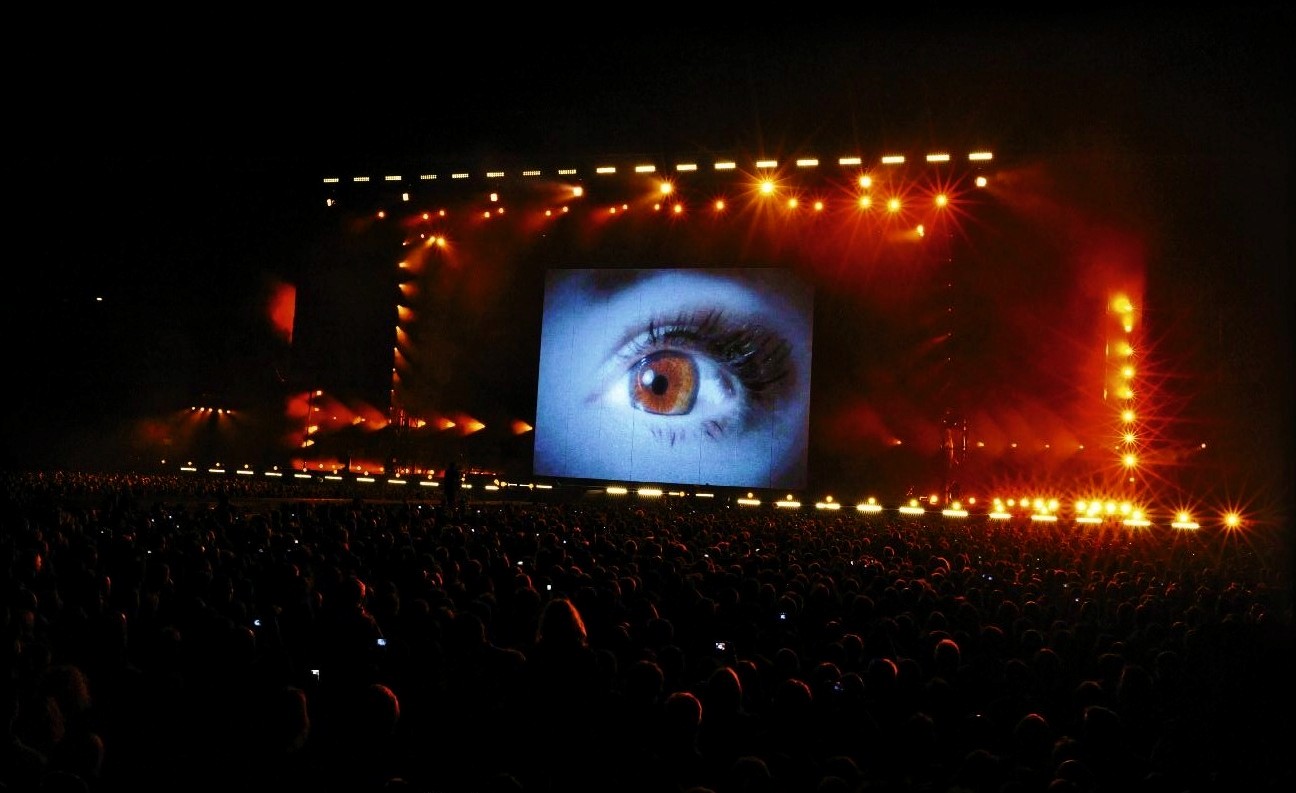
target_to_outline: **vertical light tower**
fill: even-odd
[[[1140,430],[1143,425],[1135,382],[1137,371],[1137,352],[1136,333],[1138,329],[1138,313],[1128,294],[1121,292],[1114,294],[1108,302],[1109,329],[1106,350],[1106,374],[1103,400],[1113,405],[1116,411],[1116,439],[1115,450],[1118,457],[1116,470],[1120,471],[1119,489],[1132,496],[1139,483],[1143,434]]]
[[[968,373],[964,369],[966,361],[963,355],[963,335],[959,327],[971,314],[966,310],[967,298],[962,270],[955,266],[953,251],[954,228],[949,213],[951,199],[946,187],[953,182],[941,179],[937,183],[937,188],[931,199],[931,235],[922,223],[916,228],[919,238],[932,238],[933,254],[944,266],[942,276],[944,285],[945,309],[942,315],[947,325],[941,330],[944,379],[940,393],[946,403],[941,422],[941,453],[944,465],[942,495],[945,502],[951,504],[961,500],[965,485],[961,469],[967,454],[968,422],[962,411],[963,394],[962,382]],[[949,154],[935,153],[926,156],[928,164],[942,164],[950,161]]]

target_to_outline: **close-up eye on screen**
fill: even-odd
[[[793,488],[805,486],[808,441],[813,307],[812,290],[787,269],[551,270],[546,280],[537,394],[534,468],[537,475],[723,486]]]

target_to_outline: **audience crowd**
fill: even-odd
[[[410,791],[414,793],[892,793],[1044,793],[1262,791],[1291,789],[1292,599],[1288,527],[1174,530],[737,507],[723,501],[578,499],[567,503],[395,501],[164,476],[16,472],[0,475],[0,560],[3,564],[7,734],[0,763],[0,791]]]

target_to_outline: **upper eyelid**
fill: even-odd
[[[722,308],[698,308],[690,310],[680,310],[671,315],[652,315],[645,326],[641,323],[639,332],[625,334],[623,343],[616,349],[622,349],[633,343],[640,349],[650,349],[650,342],[668,339],[672,340],[688,338],[692,335],[700,336],[699,346],[706,341],[739,334],[754,335],[762,339],[763,344],[773,341],[784,347],[790,347],[784,335],[752,317],[734,313]],[[704,352],[715,353],[719,351],[704,348]]]
[[[737,318],[722,309],[709,309],[704,311],[680,312],[674,322],[663,323],[662,336],[691,332],[703,337],[694,345],[700,353],[708,355],[717,363],[727,367],[743,385],[749,397],[759,400],[765,397],[767,389],[791,386],[797,375],[792,343],[783,333],[766,324],[741,315]],[[721,348],[722,339],[725,346],[734,345],[734,349]],[[650,323],[647,329],[650,333],[656,326]],[[668,330],[683,326],[681,331]]]

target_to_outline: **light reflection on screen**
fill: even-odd
[[[552,270],[547,275],[542,326],[536,415],[534,473],[541,476],[747,487],[796,488],[805,486],[811,368],[812,290],[787,269],[642,269]]]

